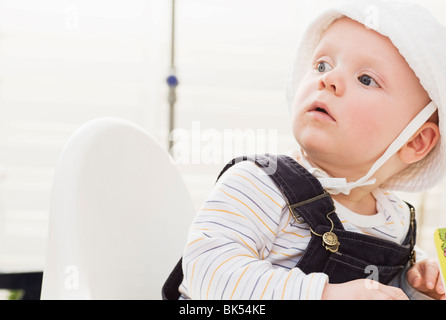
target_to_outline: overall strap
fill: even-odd
[[[415,209],[410,203],[406,202],[405,202],[408,206],[410,210],[410,223],[409,230],[405,239],[403,242],[403,245],[408,245],[410,246],[410,250],[409,261],[411,266],[413,266],[416,262],[416,253],[415,249],[416,237],[416,228]]]
[[[218,178],[229,168],[236,163],[247,160],[252,161],[258,166],[267,174],[268,174],[285,197],[290,212],[298,223],[306,222],[313,230],[322,225],[343,229],[343,226],[336,214],[330,216],[335,210],[334,204],[332,198],[323,188],[319,181],[309,172],[291,157],[284,155],[272,155],[267,154],[263,155],[245,156],[236,158],[226,165],[220,174]]]

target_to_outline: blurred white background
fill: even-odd
[[[52,179],[58,158],[66,141],[79,126],[91,119],[104,116],[120,117],[137,123],[155,136],[168,151],[168,110],[166,77],[169,73],[171,1],[166,0],[0,0],[0,169],[0,271],[43,270]],[[233,138],[235,132],[254,135],[257,151],[283,153],[294,147],[285,100],[285,82],[290,61],[303,27],[311,17],[333,1],[259,0],[176,0],[176,69],[180,84],[177,89],[176,124],[182,131],[184,139],[175,145],[195,150],[195,157],[184,158],[178,164],[197,209],[205,199],[223,165],[233,157],[251,150],[246,142],[239,150],[218,154],[216,150],[225,147],[224,137]],[[430,241],[434,227],[446,227],[445,199],[446,189],[444,185],[425,194],[403,195],[418,208],[419,244],[432,253]],[[442,0],[417,0],[432,11],[446,25],[446,2]]]

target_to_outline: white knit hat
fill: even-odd
[[[421,191],[431,188],[441,180],[446,172],[446,120],[445,116],[446,100],[446,28],[439,23],[425,8],[409,2],[372,0],[353,0],[328,9],[317,16],[306,29],[300,44],[296,52],[290,72],[287,85],[287,99],[290,110],[292,108],[294,99],[299,83],[308,69],[314,51],[320,40],[323,31],[329,27],[334,21],[344,16],[348,17],[359,22],[383,35],[388,37],[406,60],[419,79],[421,84],[429,95],[433,103],[438,109],[440,133],[441,137],[437,145],[426,158],[409,166],[407,169],[387,180],[381,187],[389,190],[413,192]]]

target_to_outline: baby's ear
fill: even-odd
[[[420,128],[399,151],[399,156],[401,161],[407,164],[415,163],[421,160],[428,155],[430,151],[434,148],[438,141],[440,137],[440,133],[438,125],[434,122],[428,121],[420,127]]]

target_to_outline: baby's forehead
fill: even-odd
[[[348,17],[342,17],[333,21],[321,34],[318,44],[315,48],[315,52],[323,47],[326,48],[332,48],[343,51],[346,51],[355,56],[362,54],[374,60],[388,61],[389,59],[401,61],[401,66],[410,68],[401,54],[389,38],[366,26]]]

